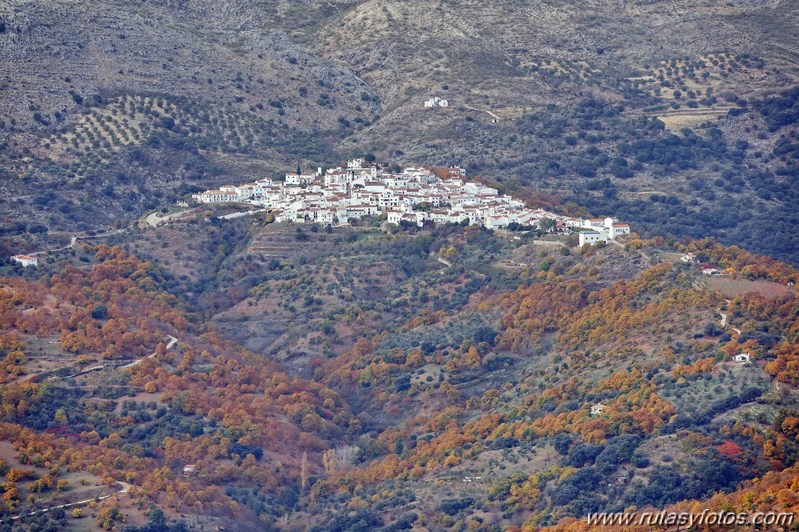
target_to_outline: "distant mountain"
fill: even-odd
[[[16,0],[0,6],[0,162],[9,221],[0,231],[21,238],[25,230],[87,229],[158,208],[197,188],[281,171],[370,152],[386,163],[457,163],[515,193],[542,191],[576,203],[596,215],[617,214],[636,223],[645,233],[697,237],[708,235],[799,264],[799,248],[791,206],[796,202],[794,149],[795,117],[774,124],[764,113],[769,96],[788,91],[797,84],[796,4],[787,0],[712,2],[661,1],[421,2],[343,1],[107,2],[97,5],[78,2]],[[448,99],[449,108],[424,109],[422,102],[433,95]]]

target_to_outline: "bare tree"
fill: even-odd
[[[307,456],[307,452],[303,452],[301,464],[300,478],[301,482],[301,488],[304,492],[308,484],[309,478],[309,465]]]
[[[345,445],[323,452],[323,463],[325,470],[329,473],[339,470],[351,467],[357,459],[361,450],[358,446]]]

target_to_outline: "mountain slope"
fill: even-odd
[[[533,187],[573,201],[597,215],[614,214],[628,218],[644,231],[695,237],[709,235],[796,262],[795,217],[783,214],[794,199],[794,188],[783,176],[793,174],[780,139],[795,134],[795,119],[773,131],[749,105],[797,84],[796,6],[789,1],[691,2],[501,2],[488,5],[474,2],[226,2],[108,3],[91,7],[78,2],[16,1],[0,7],[3,96],[0,100],[0,163],[11,222],[2,231],[21,237],[27,229],[90,228],[89,221],[106,224],[162,205],[198,188],[253,178],[372,151],[385,163],[459,164],[519,195]],[[713,143],[711,157],[695,153],[683,140],[705,139]],[[768,219],[778,219],[783,233],[777,240],[759,230]],[[450,108],[424,109],[421,102],[432,95],[450,99]],[[645,156],[627,146],[642,137],[656,138]],[[655,132],[643,118],[665,123],[669,131]],[[616,110],[585,117],[586,106]],[[92,201],[97,190],[107,191],[100,203]]]

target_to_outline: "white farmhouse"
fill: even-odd
[[[38,259],[35,257],[27,255],[16,255],[11,257],[11,260],[20,264],[24,267],[34,266],[33,267],[38,266]]]
[[[432,97],[434,98],[429,99],[424,102],[424,107],[428,108],[439,107],[448,107],[449,105],[448,100],[437,97]]]

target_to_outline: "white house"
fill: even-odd
[[[606,406],[601,403],[598,403],[591,406],[590,413],[591,416],[596,416],[601,415]]]
[[[196,468],[195,464],[188,464],[183,467],[183,473],[185,473],[189,474],[194,473]]]
[[[447,223],[459,223],[464,220],[467,219],[464,213],[452,211],[444,209],[440,209],[428,211],[429,219],[436,223],[442,224]]]
[[[386,190],[386,186],[384,183],[377,181],[366,181],[364,184],[364,190],[371,192],[382,192]]]
[[[695,262],[696,258],[696,254],[694,253],[689,252],[681,256],[680,259],[683,263],[691,263]]]
[[[746,353],[741,353],[734,356],[734,360],[735,362],[739,362],[745,364],[750,363],[751,361],[750,355]]]
[[[602,231],[589,230],[591,231],[583,231],[579,232],[579,246],[583,246],[585,244],[595,244],[599,242],[608,242],[608,234]]]
[[[385,212],[387,212],[387,222],[392,224],[399,225],[403,215],[407,211],[400,209],[389,209]]]
[[[26,255],[16,255],[11,257],[11,260],[20,264],[24,267],[33,266],[38,266],[38,258]]]
[[[514,221],[522,225],[533,225],[537,223],[539,219],[538,215],[534,212],[527,210],[522,210],[514,215]]]
[[[434,98],[429,99],[424,102],[424,107],[428,108],[439,107],[448,107],[449,105],[448,100],[437,97],[432,97]]]
[[[600,230],[605,228],[605,219],[594,218],[596,219],[589,219],[583,220],[581,226],[585,228],[591,229],[595,229]]]
[[[199,203],[221,203],[236,202],[238,199],[238,194],[233,191],[213,190],[209,190],[202,193],[192,195],[192,199]]]
[[[378,204],[381,208],[385,208],[396,207],[400,204],[399,200],[400,198],[391,190],[386,190],[381,192],[378,200]]]
[[[498,190],[494,188],[488,187],[480,183],[470,182],[463,185],[462,190],[465,192],[473,194],[482,194],[494,196],[498,196]]]
[[[485,218],[484,224],[486,228],[491,229],[506,227],[510,223],[507,217],[503,215],[490,215]]]
[[[630,227],[628,224],[616,223],[611,226],[610,231],[610,237],[613,239],[617,238],[617,237],[630,234]]]
[[[630,234],[630,228],[628,224],[618,223],[618,221],[611,218],[605,218],[604,221],[605,230],[608,234],[611,239],[615,239],[617,236],[628,235]]]
[[[295,185],[302,186],[310,184],[316,179],[317,175],[315,174],[307,174],[287,173],[285,176],[285,185]]]
[[[335,217],[335,209],[323,207],[314,207],[303,210],[297,210],[297,216],[303,216],[303,222],[306,220],[311,222],[315,222],[320,224],[327,225],[333,224]]]
[[[402,216],[401,221],[409,222],[410,223],[415,224],[420,228],[424,226],[424,221],[428,219],[427,213],[423,212],[405,212]]]
[[[332,170],[328,170],[324,177],[324,185],[327,187],[332,185],[341,184],[345,184],[353,182],[353,177],[352,172],[342,170],[339,168]]]

